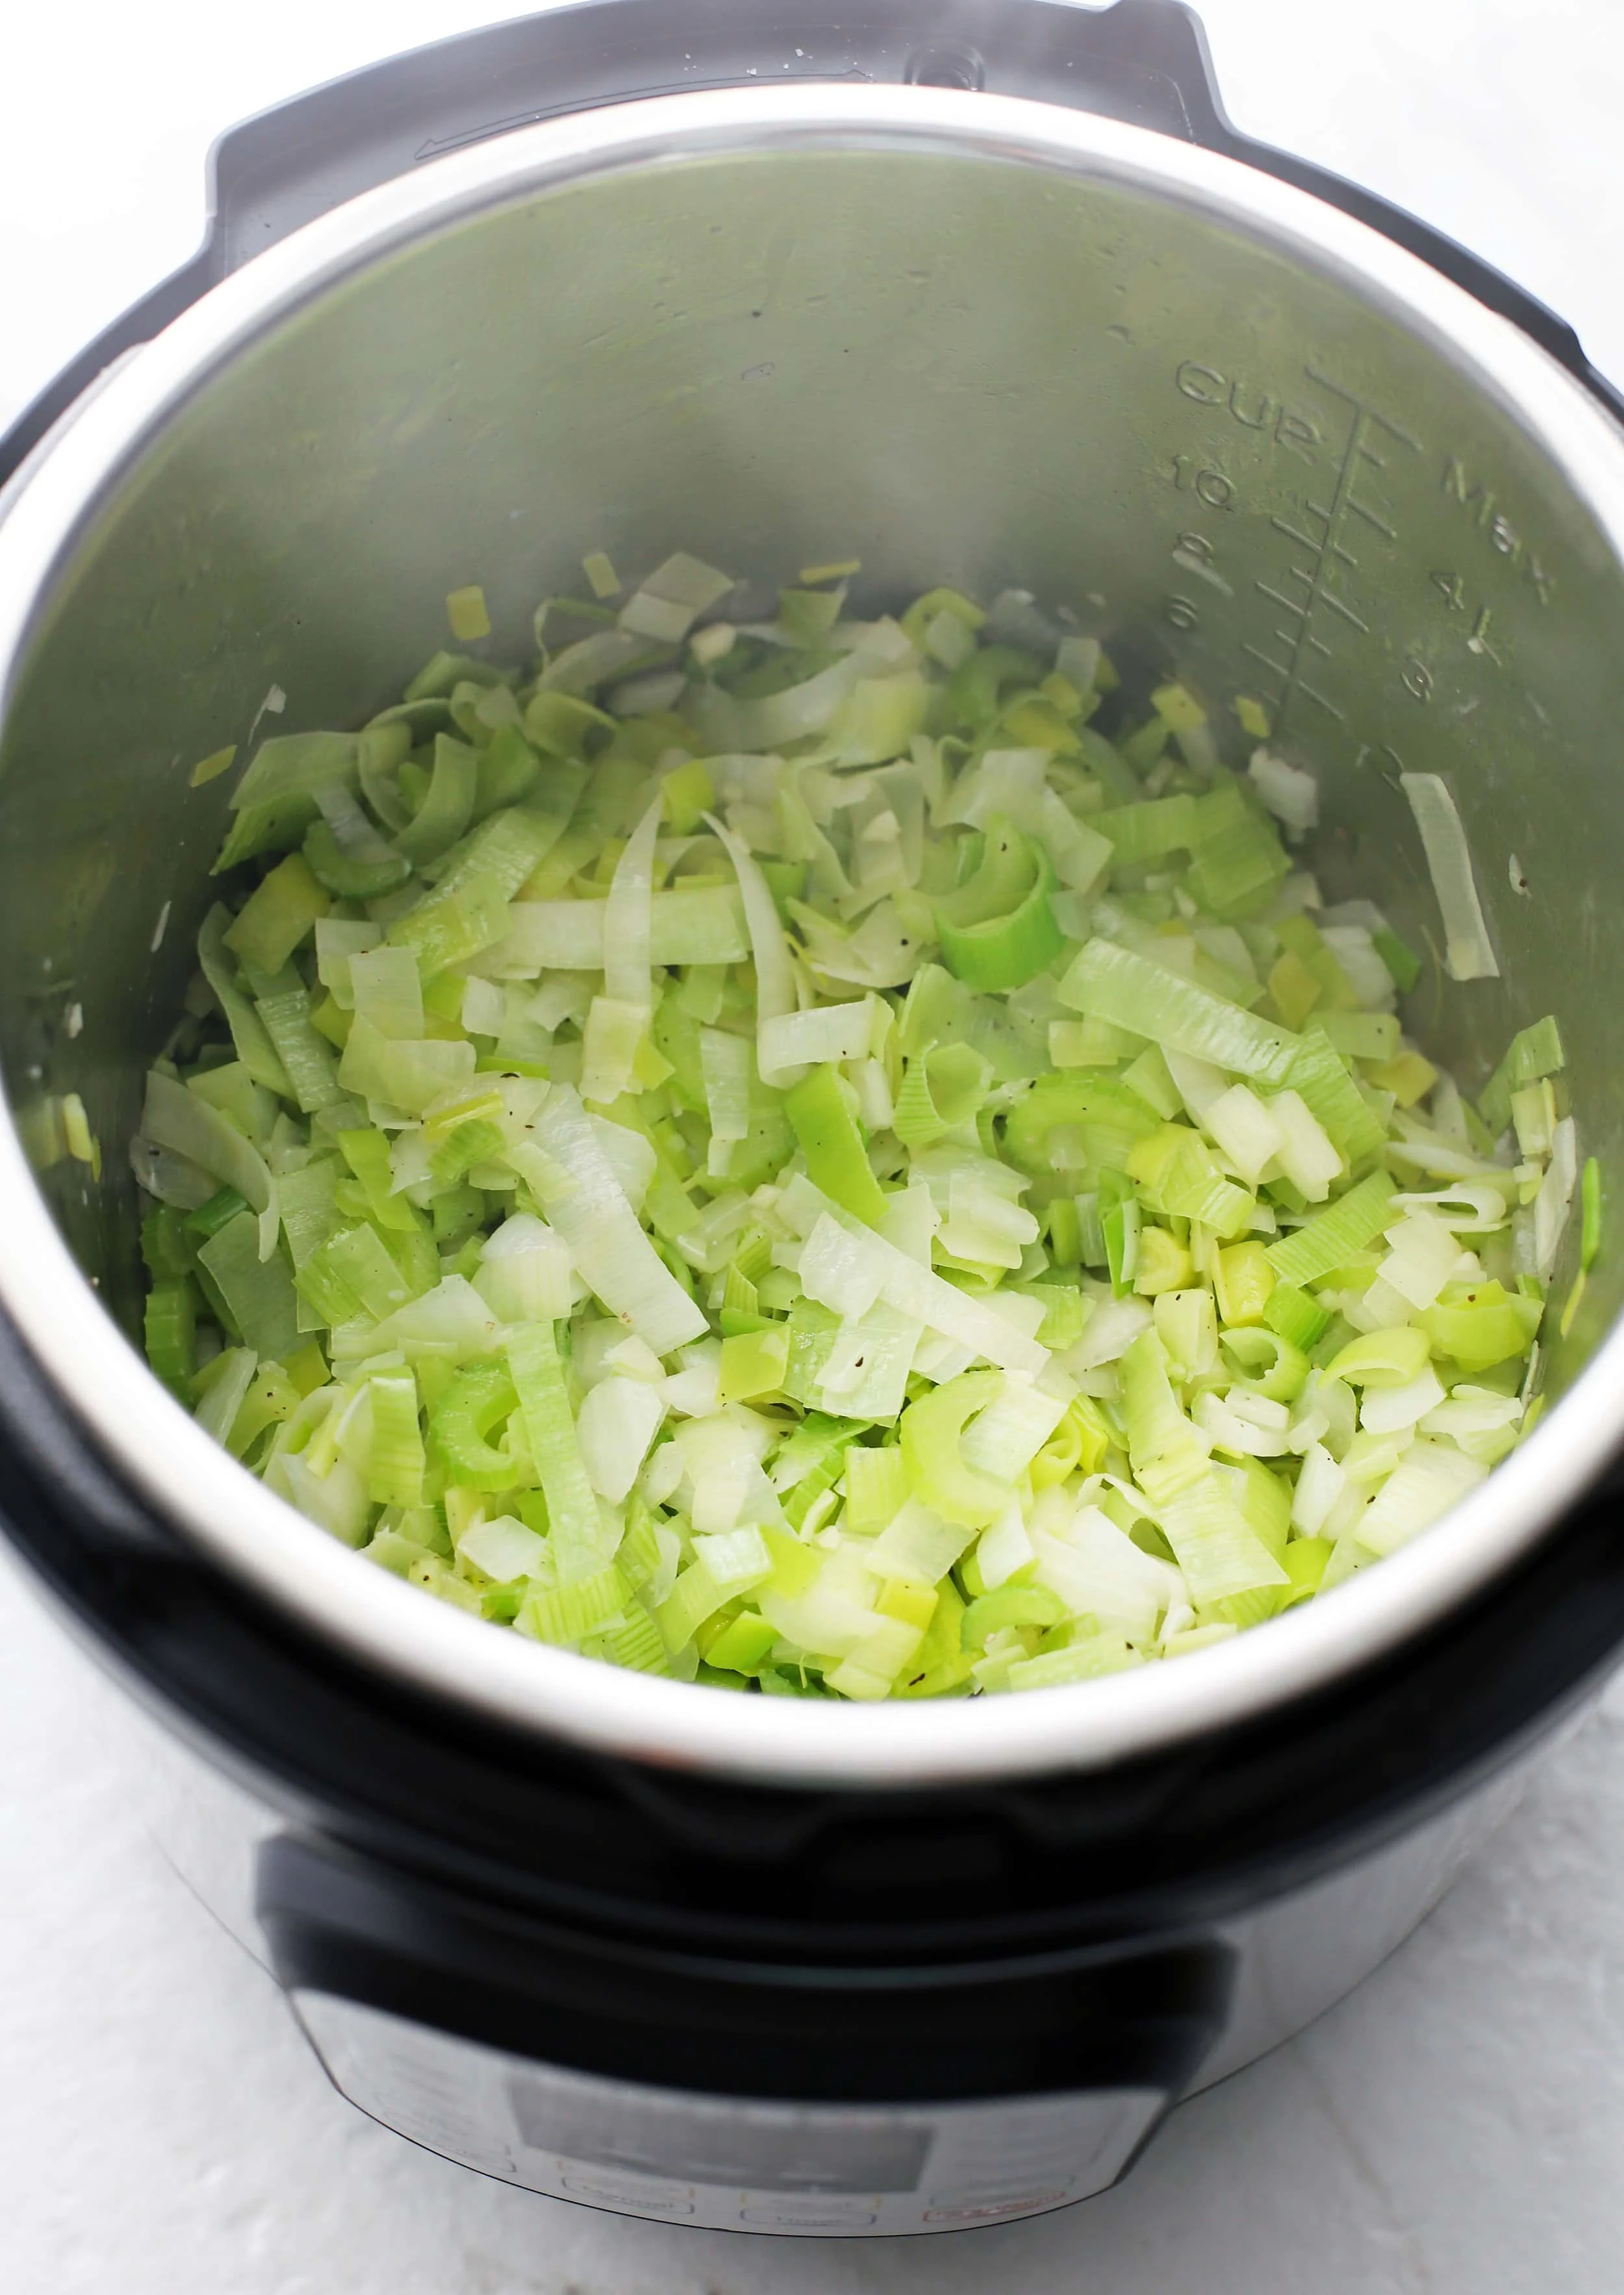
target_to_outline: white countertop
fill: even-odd
[[[88,1662],[0,1558],[0,2283],[17,2295],[969,2295],[989,2279],[1024,2295],[1612,2295],[1624,2231],[1624,1689],[1546,1769],[1526,1803],[1422,1931],[1359,1994],[1277,2054],[1180,2111],[1126,2186],[1067,2215],[931,2245],[766,2242],[619,2221],[479,2181],[367,2122],[332,2093],[265,1978],[198,1909],[141,1831],[88,1690]],[[1236,124],[1362,179],[1476,248],[1574,323],[1598,365],[1624,378],[1624,12],[1580,0],[1204,0],[1222,86]],[[0,143],[0,424],[85,340],[197,242],[205,146],[231,120],[368,59],[503,13],[439,0],[290,0],[252,12],[201,0],[88,7],[68,3],[7,17],[5,132]]]

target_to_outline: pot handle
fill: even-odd
[[[212,217],[204,253],[220,276],[282,235],[355,193],[469,143],[569,111],[669,93],[804,78],[979,89],[1073,107],[1193,142],[1305,189],[1393,239],[1527,331],[1621,417],[1624,398],[1591,367],[1571,327],[1470,251],[1374,193],[1283,151],[1238,135],[1225,114],[1202,21],[1187,0],[1120,0],[1105,11],[1052,0],[877,0],[858,11],[846,0],[575,0],[547,13],[488,28],[381,62],[275,108],[226,133],[211,154]]]
[[[439,156],[525,126],[586,108],[675,92],[806,79],[979,89],[1077,108],[1187,140],[1294,184],[1383,232],[1530,334],[1621,417],[1624,399],[1591,368],[1571,328],[1465,249],[1373,194],[1286,152],[1237,135],[1224,112],[1199,17],[1183,0],[1122,0],[1102,12],[1059,0],[871,0],[860,11],[845,0],[572,0],[544,13],[482,29],[373,64],[276,106],[226,131],[208,158],[209,223],[200,252],[92,342],[0,438],[0,486],[115,359],[152,337],[231,271],[330,208]]]
[[[1110,2121],[1130,2111],[1128,2137],[1090,2184],[1089,2158],[1046,2166],[1050,2181],[1077,2174],[1073,2200],[1115,2180],[1171,2104],[1187,2090],[1228,2023],[1236,1976],[1233,1949],[1217,1936],[1150,1936],[993,1963],[862,1968],[802,1948],[779,1964],[575,1929],[373,1859],[317,1835],[282,1834],[258,1849],[255,1907],[274,1972],[339,2090],[403,2135],[520,2183],[531,2178],[511,2151],[517,2140],[568,2170],[580,2160],[699,2185],[797,2184],[834,2193],[876,2188],[874,2160],[853,2144],[925,2142],[916,2124],[937,2108],[1021,2099],[1093,2104]],[[775,2178],[762,2122],[787,2106],[801,2171]],[[600,2151],[589,2132],[608,2103],[620,2141]],[[900,2194],[914,2190],[922,2158],[879,2184]],[[845,2156],[808,2160],[804,2147],[832,2144]],[[683,2097],[699,2105],[699,2132],[680,2109]]]

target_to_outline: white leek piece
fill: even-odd
[[[1480,902],[1467,838],[1452,796],[1444,781],[1438,775],[1406,773],[1400,778],[1417,825],[1443,922],[1447,969],[1457,981],[1499,977],[1499,970]]]

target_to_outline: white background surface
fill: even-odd
[[[970,2295],[989,2283],[1027,2295],[1612,2295],[1624,2245],[1624,1708],[1617,1692],[1416,1939],[1359,1994],[1295,2044],[1181,2112],[1126,2186],[1073,2214],[964,2239],[877,2246],[771,2243],[624,2223],[481,2183],[368,2124],[331,2094],[265,1977],[201,1915],[143,1836],[102,1731],[86,1662],[0,1560],[0,2285],[19,2295]],[[1624,379],[1624,12],[1601,0],[1204,0],[1222,86],[1237,125],[1357,176],[1473,245],[1571,320],[1598,365]],[[0,138],[0,423],[86,339],[198,241],[206,145],[231,120],[377,55],[500,16],[453,0],[151,1],[135,8],[62,1],[6,12],[4,134]]]

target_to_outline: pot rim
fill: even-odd
[[[1006,1697],[864,1705],[756,1698],[745,1719],[734,1696],[618,1669],[488,1628],[371,1566],[297,1513],[229,1457],[161,1387],[78,1270],[44,1201],[7,1112],[0,1121],[0,1305],[80,1421],[151,1503],[206,1556],[298,1625],[403,1684],[521,1729],[647,1763],[779,1785],[904,1787],[1103,1768],[1256,1716],[1380,1659],[1480,1590],[1529,1551],[1598,1473],[1624,1437],[1624,1325],[1615,1325],[1574,1384],[1522,1447],[1433,1530],[1326,1597],[1171,1666],[1162,1662],[1097,1681]],[[1624,438],[1573,379],[1511,323],[1376,232],[1274,176],[1155,133],[1037,102],[936,89],[807,83],[675,94],[564,117],[451,153],[311,223],[229,276],[80,400],[0,501],[0,709],[49,598],[111,494],[188,401],[237,356],[332,286],[417,241],[492,210],[631,170],[793,150],[887,151],[1031,167],[1115,186],[1195,209],[1347,286],[1440,352],[1535,439],[1624,560]]]

